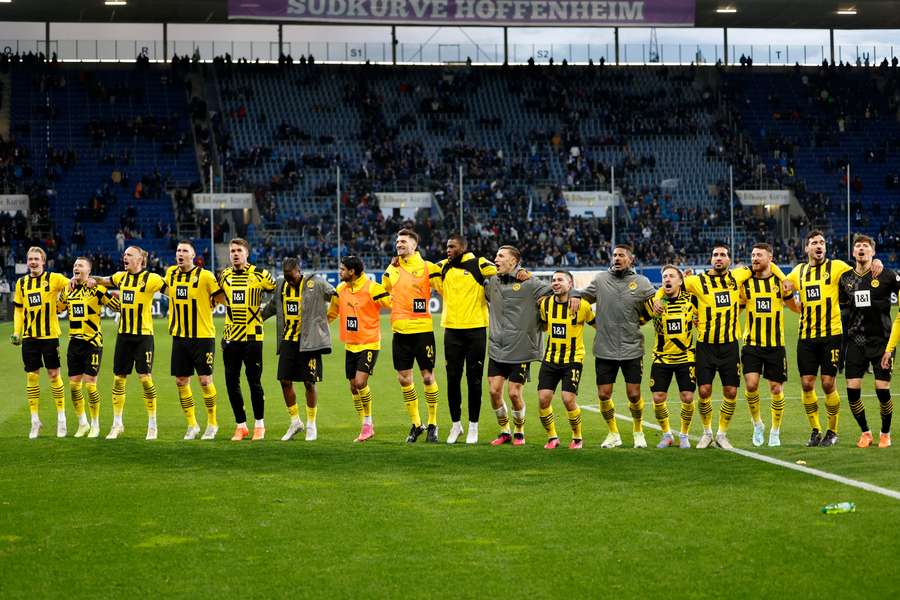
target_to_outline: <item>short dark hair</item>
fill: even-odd
[[[354,272],[357,276],[362,274],[364,271],[364,263],[362,259],[354,255],[349,255],[341,258],[341,263],[346,269]]]
[[[79,256],[75,259],[75,263],[76,262],[80,260],[84,261],[88,263],[89,267],[92,267],[92,263],[93,264],[91,259],[85,256]]]
[[[248,254],[250,253],[251,249],[249,242],[245,239],[238,237],[236,237],[230,240],[229,245],[237,245],[241,246],[245,248]]]
[[[511,245],[503,245],[498,248],[498,252],[501,250],[506,250],[513,254],[517,262],[521,262],[521,253],[519,249]]]
[[[713,251],[718,248],[722,248],[725,249],[729,257],[731,257],[731,251],[730,247],[727,243],[719,241],[718,241],[714,243],[713,242],[712,249]]]
[[[451,234],[448,238],[448,242],[452,240],[457,241],[462,248],[466,249],[468,244],[466,238],[459,234]]]
[[[179,240],[177,245],[186,245],[190,246],[196,253],[196,251],[193,245],[192,241],[185,239],[181,239],[183,240]]]
[[[772,245],[764,242],[760,242],[753,245],[751,249],[758,249],[767,251],[769,254],[773,254],[774,252]]]
[[[288,257],[283,259],[282,264],[282,268],[283,272],[292,271],[299,268],[299,260],[294,257]]]
[[[805,245],[808,245],[811,239],[815,238],[820,236],[824,238],[824,233],[820,230],[812,230],[807,234],[805,242]]]
[[[613,247],[614,251],[616,249],[622,249],[626,250],[629,254],[633,255],[634,254],[634,250],[632,245],[628,243],[618,243]]]
[[[573,274],[569,271],[565,270],[558,270],[553,273],[554,274],[562,274],[566,276],[567,276],[570,281],[571,284],[574,285],[574,278]]]
[[[407,228],[403,228],[397,233],[397,237],[404,236],[410,237],[410,238],[414,239],[417,244],[419,243],[419,236],[414,230]]]
[[[865,243],[869,245],[874,250],[876,246],[874,240],[870,237],[866,235],[862,234],[856,234],[853,239],[853,244],[861,243]]]

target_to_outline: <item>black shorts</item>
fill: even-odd
[[[25,372],[32,372],[39,371],[42,367],[48,369],[56,369],[60,368],[59,339],[43,339],[27,338],[22,341],[22,356]]]
[[[800,376],[816,376],[821,368],[821,375],[836,377],[841,359],[843,340],[842,334],[827,337],[812,339],[802,339],[797,342],[797,363]]]
[[[362,372],[373,375],[379,352],[378,350],[365,350],[358,352],[345,351],[345,375],[348,380],[355,378],[357,372]]]
[[[565,365],[555,365],[542,362],[539,372],[538,383],[538,390],[551,390],[555,392],[557,386],[561,383],[562,392],[577,394],[583,366],[581,363],[573,363]]]
[[[846,379],[862,379],[866,374],[869,366],[871,365],[875,380],[881,381],[891,381],[891,369],[881,369],[881,360],[886,343],[882,340],[865,348],[853,343],[848,343],[844,350],[844,373]]]
[[[154,337],[149,335],[118,334],[114,354],[113,374],[118,375],[129,375],[133,370],[140,374],[150,374],[152,370],[154,350]]]
[[[299,347],[299,342],[280,341],[277,376],[280,381],[291,381],[309,383],[314,383],[322,381],[322,352],[300,352]]]
[[[190,377],[195,373],[200,376],[207,376],[212,375],[213,371],[215,352],[215,338],[194,338],[172,337],[172,348],[170,374],[175,377]]]
[[[69,377],[84,375],[97,377],[102,357],[102,347],[95,346],[87,341],[79,338],[72,338],[69,343],[67,351],[67,365]]]
[[[784,347],[762,347],[746,345],[741,350],[742,369],[744,374],[751,373],[761,374],[767,381],[782,383],[787,382],[787,366],[786,351]]]
[[[623,360],[616,360],[595,358],[596,385],[607,385],[614,384],[619,370],[621,369],[625,382],[629,384],[640,384],[643,371],[643,358],[638,358]]]
[[[523,384],[530,380],[530,363],[501,363],[489,358],[488,367],[488,378],[500,376],[514,383]]]
[[[396,371],[402,371],[411,370],[416,362],[420,370],[434,371],[435,362],[435,340],[433,331],[409,334],[393,333],[392,350],[393,366]]]
[[[738,341],[718,344],[708,343],[698,341],[696,345],[695,357],[696,375],[696,381],[699,386],[711,385],[718,373],[723,387],[738,387],[740,383],[740,353]]]
[[[673,365],[658,363],[653,363],[651,367],[650,384],[650,388],[652,393],[667,393],[671,383],[672,378],[675,377],[679,392],[691,392],[695,391],[695,367],[694,363],[675,364]]]

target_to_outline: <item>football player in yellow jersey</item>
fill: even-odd
[[[215,330],[212,318],[212,309],[215,304],[226,300],[214,275],[209,271],[194,264],[196,254],[193,245],[187,241],[180,241],[176,247],[175,264],[167,270],[164,278],[169,299],[168,316],[169,332],[172,337],[172,347],[170,371],[176,382],[180,403],[186,419],[188,428],[183,439],[192,441],[201,432],[196,418],[191,386],[191,378],[195,371],[199,379],[207,414],[207,426],[201,438],[205,440],[214,440],[218,430],[216,409],[217,393],[213,380],[213,371],[215,351]]]
[[[124,431],[123,415],[126,396],[126,378],[133,370],[137,372],[143,389],[143,395],[148,416],[146,440],[156,440],[158,436],[156,413],[158,394],[152,376],[154,349],[154,331],[152,315],[152,305],[155,293],[165,291],[166,284],[161,276],[146,271],[147,253],[139,247],[130,245],[123,253],[124,270],[113,274],[110,278],[92,277],[88,282],[88,287],[98,284],[119,290],[120,314],[113,364],[114,379],[112,392],[113,424],[105,439],[117,439]]]
[[[45,272],[46,252],[38,247],[30,247],[26,256],[28,272],[16,282],[13,302],[14,306],[14,328],[10,339],[13,345],[22,345],[22,357],[26,374],[26,391],[31,417],[30,439],[38,438],[42,425],[39,416],[40,384],[40,369],[45,368],[49,377],[51,393],[57,409],[57,437],[65,437],[67,433],[65,410],[65,398],[63,382],[60,373],[58,303],[69,283],[68,279],[61,274]]]
[[[277,375],[291,420],[288,430],[282,437],[281,441],[289,441],[304,428],[300,418],[293,382],[302,381],[305,389],[307,423],[305,441],[317,440],[317,382],[322,381],[322,355],[331,352],[332,344],[327,315],[330,302],[335,293],[335,288],[322,278],[313,273],[305,274],[301,272],[299,262],[295,257],[284,258],[282,264],[283,276],[277,280],[274,294],[263,310],[262,316],[264,320],[276,314],[277,329],[280,333]]]
[[[103,337],[101,327],[102,307],[106,306],[117,313],[120,309],[119,299],[102,286],[88,287],[87,283],[91,273],[92,263],[87,257],[78,257],[73,266],[72,288],[66,292],[65,299],[68,314],[70,339],[67,352],[67,367],[71,394],[74,408],[79,419],[79,427],[74,437],[83,437],[86,433],[89,438],[97,438],[100,432],[99,415],[101,397],[96,384],[102,357],[103,345]],[[87,389],[89,422],[85,414],[83,387]]]
[[[391,298],[383,286],[372,280],[365,273],[363,260],[356,256],[346,256],[341,259],[339,274],[341,282],[336,289],[336,296],[332,298],[328,313],[329,322],[339,318],[339,337],[345,344],[345,375],[349,383],[352,398],[361,423],[360,433],[354,441],[363,442],[375,436],[372,415],[372,394],[368,384],[369,378],[373,373],[381,346],[381,308],[391,308]]]
[[[797,355],[798,368],[801,379],[802,399],[809,423],[812,430],[806,446],[834,446],[838,440],[837,432],[840,398],[835,386],[835,380],[840,362],[843,340],[843,331],[839,303],[840,277],[854,268],[842,260],[826,259],[826,241],[822,232],[815,230],[808,233],[806,243],[807,262],[799,264],[793,269],[784,285],[786,291],[798,290],[801,310]],[[827,430],[822,437],[815,386],[816,377],[821,372],[821,388],[826,395]],[[884,268],[882,262],[877,259],[872,264],[872,273],[876,278]]]
[[[417,250],[419,238],[415,231],[402,228],[397,235],[395,244],[398,256],[386,270],[382,279],[382,284],[392,297],[391,321],[393,334],[392,347],[392,358],[411,423],[411,427],[406,442],[413,443],[427,431],[426,441],[430,443],[438,443],[437,409],[439,396],[438,386],[433,373],[436,350],[432,319],[429,307],[431,288],[440,291],[440,269],[434,264],[423,259]],[[423,379],[428,413],[427,430],[421,420],[418,405],[418,397],[413,378],[413,366],[417,363]]]
[[[462,396],[461,382],[465,370],[467,383],[468,423],[466,443],[473,444],[478,441],[478,425],[482,399],[482,385],[484,370],[484,361],[487,344],[488,308],[483,289],[484,280],[497,274],[497,268],[491,261],[467,251],[467,241],[459,234],[449,236],[446,245],[447,258],[437,263],[441,274],[440,289],[443,301],[441,324],[444,329],[444,350],[446,365],[448,402],[452,424],[446,443],[454,444],[463,432],[461,420]]]
[[[265,433],[264,411],[265,399],[261,380],[263,368],[263,326],[261,305],[263,293],[275,291],[275,280],[268,271],[249,264],[250,244],[242,238],[233,238],[229,245],[229,253],[232,265],[222,272],[219,281],[227,303],[226,321],[222,341],[222,348],[226,386],[236,425],[232,441],[240,441],[249,435],[240,382],[242,365],[246,371],[255,423],[252,439],[256,441],[264,439]]]
[[[771,411],[772,421],[768,444],[771,448],[780,446],[780,432],[784,407],[783,385],[787,380],[787,364],[784,331],[784,305],[799,313],[799,307],[792,292],[785,292],[782,288],[783,279],[772,272],[773,249],[768,243],[758,243],[753,246],[751,253],[751,268],[753,275],[740,286],[741,304],[745,307],[746,321],[741,359],[745,385],[745,395],[754,428],[752,444],[757,447],[763,445],[765,428],[761,418],[759,386],[761,375],[768,381],[771,395]]]
[[[668,408],[668,392],[673,376],[676,380],[681,400],[679,442],[679,448],[690,448],[689,432],[694,410],[695,373],[694,338],[693,331],[697,308],[697,298],[683,289],[683,273],[673,265],[665,265],[662,270],[663,311],[657,315],[652,309],[653,301],[647,301],[643,318],[652,319],[656,334],[651,371],[650,384],[655,415],[664,434],[656,448],[665,448],[674,445],[674,438],[670,428]]]
[[[538,377],[539,415],[548,437],[545,449],[555,449],[560,445],[551,403],[557,387],[561,384],[562,398],[573,435],[569,449],[581,449],[583,445],[581,410],[577,403],[577,396],[582,370],[585,351],[583,336],[584,324],[595,324],[595,316],[590,304],[582,298],[576,311],[569,312],[569,293],[574,285],[574,278],[569,271],[557,271],[552,275],[551,286],[554,295],[539,299],[540,320],[545,324],[544,330],[547,335],[547,342]]]

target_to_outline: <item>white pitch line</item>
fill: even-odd
[[[725,451],[734,453],[745,457],[810,475],[885,496],[900,501],[900,492],[872,484],[852,479],[825,471],[786,461],[738,448]],[[657,424],[644,421],[642,425],[661,432],[661,427]],[[598,407],[582,405],[582,409],[597,413],[601,412]],[[618,419],[633,422],[633,417],[616,413]],[[695,436],[690,437],[695,441],[699,438]]]

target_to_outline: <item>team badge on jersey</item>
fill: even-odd
[[[633,291],[636,290],[637,286],[637,283],[633,281],[629,283],[628,288]]]
[[[515,283],[512,287],[513,291],[518,291],[521,289],[521,285],[519,283]]]
[[[871,282],[871,286],[872,288],[876,288],[879,287],[880,283],[879,280],[875,279],[874,278]]]
[[[311,289],[314,287],[314,282],[313,280],[309,280],[307,284],[307,286],[310,290]]]

